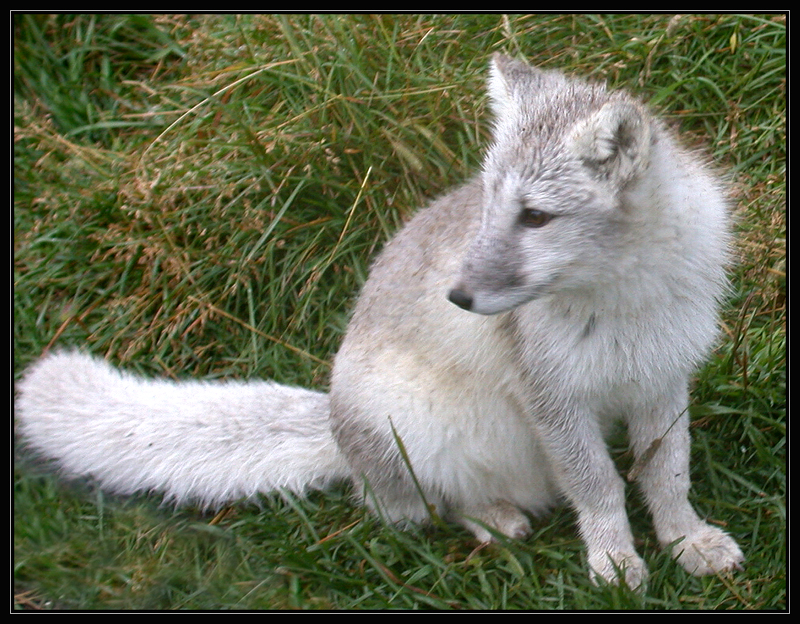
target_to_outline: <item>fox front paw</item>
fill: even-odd
[[[636,552],[628,553],[619,552],[615,553],[599,552],[589,554],[588,560],[591,571],[592,581],[597,585],[601,580],[611,584],[618,584],[623,581],[630,589],[637,589],[645,583],[649,572],[644,561]]]
[[[677,560],[689,573],[698,576],[727,572],[741,569],[744,558],[742,551],[734,540],[726,532],[707,524],[703,524],[700,528],[691,533],[672,547]]]

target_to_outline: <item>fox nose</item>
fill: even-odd
[[[451,290],[448,297],[451,302],[467,311],[471,310],[473,303],[473,296],[463,289],[456,287]]]

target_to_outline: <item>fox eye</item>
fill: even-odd
[[[522,210],[519,216],[519,221],[521,225],[531,228],[540,228],[547,224],[553,218],[552,214],[537,209],[527,208]]]

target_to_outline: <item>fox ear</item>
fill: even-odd
[[[569,140],[576,156],[599,177],[605,178],[612,177],[619,183],[625,184],[633,180],[647,168],[650,143],[650,128],[647,115],[641,108],[632,102],[614,101],[605,104],[602,108],[587,119],[578,123],[573,130]]]
[[[543,76],[544,72],[525,63],[496,52],[491,59],[488,83],[488,93],[493,111],[497,120],[507,118],[514,110],[518,109],[521,103],[519,99],[539,90],[539,84]]]
[[[512,103],[511,86],[506,76],[506,69],[511,61],[510,57],[497,53],[492,56],[489,69],[488,88],[488,93],[493,110],[498,117],[502,116],[502,111],[506,110]]]

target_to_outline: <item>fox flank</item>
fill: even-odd
[[[328,394],[269,382],[220,382],[147,380],[117,371],[103,361],[77,351],[56,351],[30,366],[18,386],[16,413],[20,437],[34,450],[55,462],[66,476],[88,476],[113,492],[154,491],[177,503],[192,501],[211,508],[261,493],[323,489],[336,481],[350,481],[365,505],[397,523],[430,521],[430,505],[445,519],[463,524],[482,542],[500,535],[523,539],[530,531],[529,518],[565,501],[575,510],[592,578],[641,586],[648,572],[636,549],[625,507],[624,486],[603,438],[615,421],[625,421],[636,462],[635,478],[651,513],[658,541],[693,575],[715,574],[740,568],[744,556],[731,536],[702,520],[690,505],[688,379],[716,340],[718,304],[725,291],[729,224],[724,185],[702,160],[679,147],[672,133],[641,103],[624,94],[496,54],[491,61],[488,88],[494,119],[493,137],[479,175],[421,211],[389,242],[373,263],[333,366]]]

